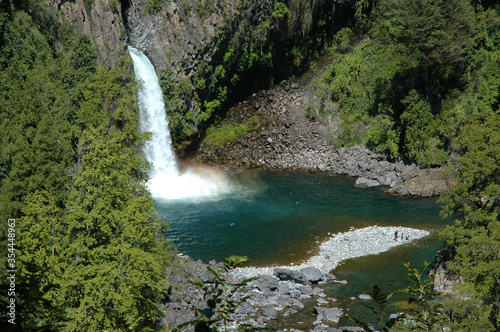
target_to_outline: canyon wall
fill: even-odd
[[[61,22],[67,22],[79,32],[87,33],[94,41],[98,49],[100,62],[111,68],[118,60],[121,55],[125,54],[126,48],[126,30],[122,14],[122,4],[117,0],[96,0],[92,1],[82,0],[68,1],[60,0],[56,0],[51,3],[59,12],[61,16]]]
[[[49,4],[57,9],[61,15],[61,21],[67,22],[78,31],[89,34],[95,43],[98,49],[100,61],[109,67],[113,66],[122,54],[126,54],[126,45],[129,44],[143,51],[150,59],[154,65],[158,75],[168,67],[179,76],[182,72],[189,76],[193,71],[199,59],[203,58],[203,54],[211,54],[212,40],[224,23],[224,17],[228,17],[233,12],[231,2],[216,2],[209,10],[201,6],[205,1],[160,1],[161,6],[153,11],[149,0],[77,0],[73,1],[53,0]]]

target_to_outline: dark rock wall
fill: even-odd
[[[121,55],[125,54],[126,50],[126,31],[122,15],[122,10],[121,3],[117,0],[95,0],[91,2],[83,0],[68,1],[60,0],[56,0],[50,3],[59,10],[63,20],[69,23],[78,31],[89,34],[95,43],[98,49],[100,62],[111,68],[118,60]]]
[[[182,1],[165,1],[160,11],[153,13],[148,8],[148,0],[130,0],[125,16],[128,34],[128,43],[144,52],[153,63],[158,74],[162,72],[167,68],[171,68],[178,75],[182,72],[192,75],[199,58],[206,54],[210,54],[209,50],[212,45],[212,40],[218,30],[222,27],[223,17],[230,14],[225,13],[223,9],[216,7],[214,11],[206,17],[201,17],[196,8],[198,1],[190,1],[190,9],[186,12]]]
[[[101,62],[110,67],[116,63],[121,55],[127,54],[126,45],[129,44],[141,50],[150,58],[159,76],[166,68],[170,68],[178,75],[191,75],[196,67],[199,58],[211,53],[212,42],[213,38],[222,26],[225,17],[231,15],[231,1],[222,8],[221,2],[216,3],[213,11],[204,15],[207,17],[201,17],[196,7],[199,1],[189,0],[190,7],[185,6],[186,1],[164,1],[161,10],[154,12],[148,6],[149,0],[94,0],[90,1],[80,0],[71,1],[57,0],[50,0],[48,4],[58,9],[63,19],[78,31],[88,33],[93,39],[97,46]]]

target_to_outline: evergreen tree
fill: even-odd
[[[457,140],[462,154],[456,160],[453,165],[454,178],[456,183],[452,189],[441,197],[441,201],[444,205],[444,213],[449,214],[459,211],[464,215],[463,220],[457,220],[454,226],[448,226],[442,235],[446,238],[448,245],[453,248],[454,256],[447,266],[452,273],[462,276],[466,284],[471,286],[471,290],[475,298],[483,302],[482,310],[486,312],[494,329],[500,328],[500,211],[500,152],[500,117],[498,113],[493,112],[471,119],[467,125],[463,127]]]
[[[383,28],[377,32],[377,37],[389,43],[402,44],[420,60],[423,73],[422,77],[426,101],[430,102],[431,71],[436,64],[455,65],[463,62],[467,49],[473,45],[474,39],[475,15],[469,0],[452,0],[448,1],[440,0],[381,0],[379,11],[384,18],[382,24]]]
[[[71,191],[66,204],[68,212],[63,219],[66,227],[60,263],[62,267],[60,301],[68,308],[69,330],[94,330],[131,328],[150,323],[157,317],[157,308],[153,303],[158,301],[166,289],[166,282],[162,267],[168,264],[167,243],[163,235],[166,225],[157,218],[153,201],[145,187],[148,167],[142,155],[138,153],[137,147],[142,143],[144,136],[138,132],[138,120],[135,99],[135,87],[130,77],[124,81],[125,71],[131,65],[130,60],[124,66],[108,71],[99,71],[83,85],[81,92],[79,119],[84,128],[77,143],[78,163]]]
[[[148,165],[139,149],[147,136],[139,133],[135,86],[131,60],[125,60],[112,69],[97,69],[96,52],[89,38],[70,29],[64,25],[58,26],[61,44],[57,51],[52,48],[49,28],[40,23],[45,12],[33,17],[15,7],[8,7],[11,12],[0,15],[0,169],[0,217],[4,220],[16,218],[16,326],[18,330],[54,330],[62,328],[69,330],[136,330],[153,324],[158,318],[158,305],[167,287],[162,268],[169,264],[168,243],[163,235],[167,225],[158,219],[152,198],[146,188]],[[4,313],[10,300],[6,296],[6,222],[1,222],[2,256],[0,308]],[[11,326],[2,314],[2,326]],[[28,0],[26,10],[34,8]]]
[[[438,0],[381,0],[379,9],[386,21],[386,32],[392,42],[404,44],[413,52],[419,54],[423,61],[425,67],[444,60],[450,63],[463,61],[467,48],[472,45],[475,21],[473,9],[468,0],[452,0],[448,1]]]

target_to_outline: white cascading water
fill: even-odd
[[[140,114],[141,132],[150,132],[152,135],[144,150],[147,159],[152,165],[153,169],[150,177],[149,188],[153,196],[157,198],[178,199],[192,197],[200,197],[213,196],[229,190],[229,184],[221,172],[207,171],[201,173],[189,170],[183,174],[180,174],[172,146],[164,104],[163,96],[154,67],[147,57],[140,51],[128,45],[129,52],[133,61],[136,80],[139,84],[138,97],[138,103]]]

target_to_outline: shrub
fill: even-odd
[[[213,127],[211,127],[207,130],[206,143],[214,146],[219,147],[223,146],[229,143],[235,142],[244,137],[253,127],[259,123],[259,120],[257,116],[252,116],[246,123],[242,124],[225,124],[216,129]]]

